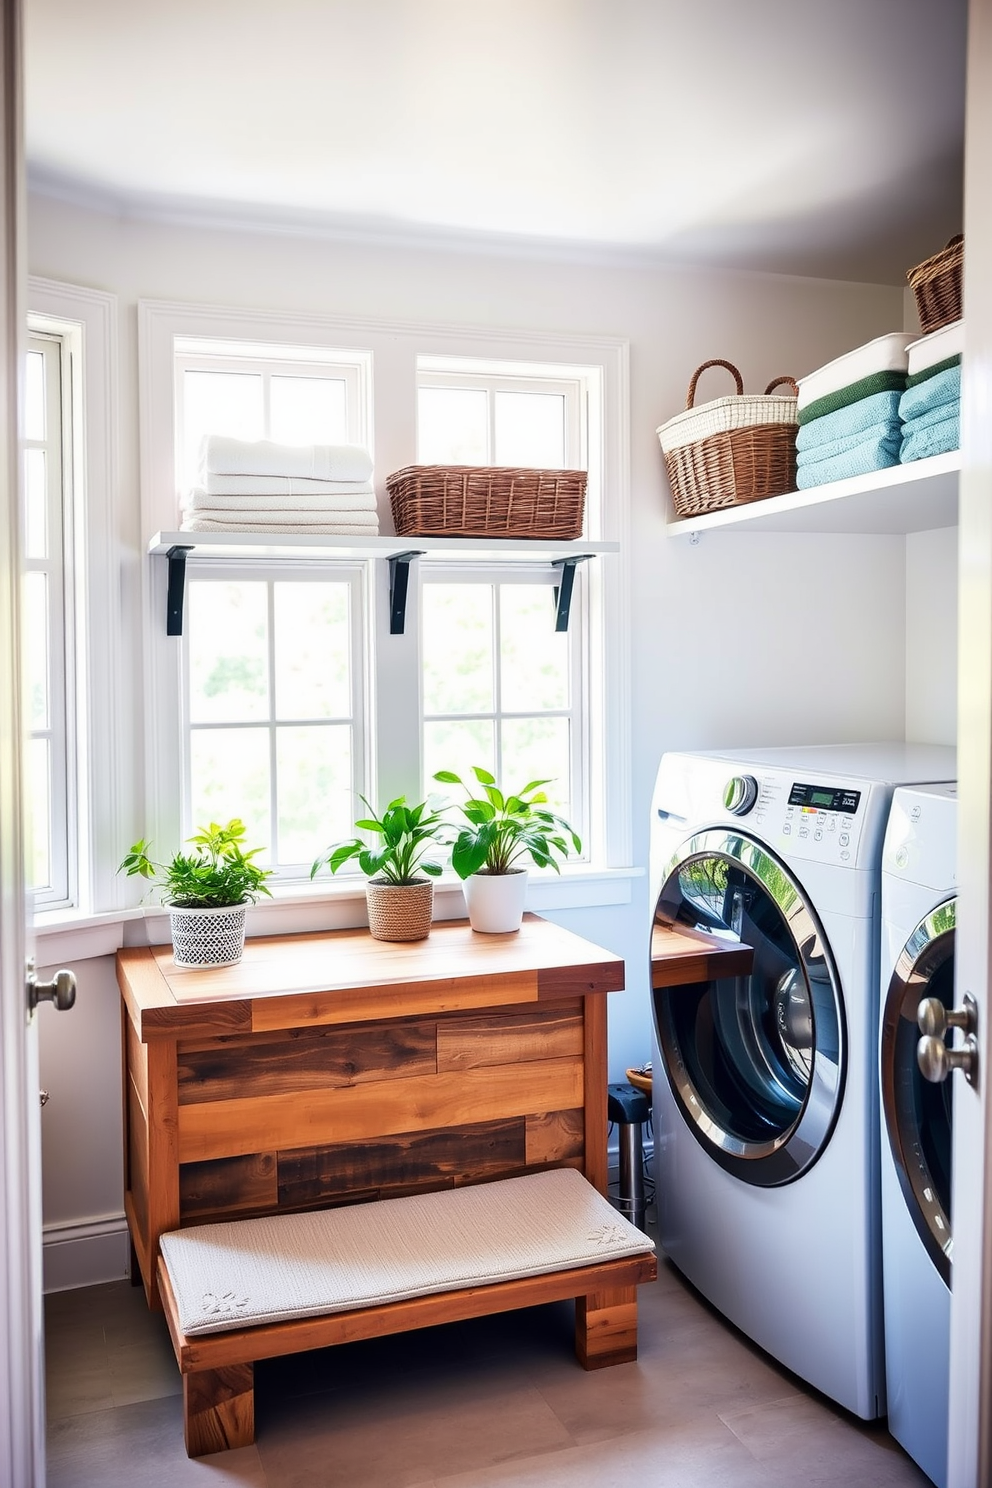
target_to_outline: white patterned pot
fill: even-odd
[[[412,941],[424,939],[430,934],[433,908],[433,881],[425,878],[410,884],[400,885],[374,879],[367,880],[366,895],[370,934],[374,938],[385,941]]]
[[[524,869],[511,869],[507,874],[477,873],[467,878],[462,884],[472,930],[485,933],[509,933],[520,929],[526,899],[528,872]]]
[[[236,964],[241,958],[244,946],[247,902],[235,905],[212,908],[184,908],[169,906],[174,964],[183,967],[210,967]]]

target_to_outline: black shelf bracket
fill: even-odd
[[[561,570],[560,582],[554,589],[556,608],[555,632],[560,633],[567,632],[569,623],[570,610],[576,565],[595,556],[590,553],[554,560],[552,566]]]
[[[389,556],[390,635],[400,635],[404,634],[410,564],[412,560],[423,555],[421,550],[412,550]]]
[[[168,636],[181,636],[183,632],[183,620],[186,562],[187,555],[192,547],[173,545],[166,552],[168,563],[168,578],[166,616],[166,632]]]

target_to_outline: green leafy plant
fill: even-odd
[[[390,802],[380,817],[363,795],[362,801],[369,813],[368,817],[355,820],[357,830],[372,834],[375,840],[371,846],[365,838],[357,837],[334,845],[316,859],[311,868],[311,879],[326,864],[333,873],[355,858],[366,877],[379,878],[390,884],[400,886],[416,883],[420,874],[436,877],[442,873],[442,865],[428,856],[434,847],[446,842],[446,825],[443,815],[431,800],[410,806],[402,796]]]
[[[452,850],[452,866],[462,880],[480,871],[495,875],[504,875],[514,870],[520,859],[529,858],[539,867],[551,867],[560,872],[556,855],[566,858],[571,847],[581,852],[581,841],[571,825],[546,807],[547,797],[542,788],[549,780],[532,781],[514,794],[505,795],[497,785],[494,776],[480,767],[471,767],[483,791],[479,796],[472,795],[472,787],[452,772],[441,770],[433,778],[443,783],[460,785],[469,798],[458,807],[470,823],[459,831]]]
[[[189,853],[177,852],[168,864],[155,862],[148,855],[150,843],[143,839],[133,844],[117,870],[131,876],[139,876],[158,884],[163,904],[178,908],[221,908],[254,901],[261,895],[271,894],[265,883],[273,870],[260,868],[253,860],[263,849],[244,850],[242,843],[246,830],[243,822],[236,818],[223,825],[213,822],[186,840],[198,851]]]

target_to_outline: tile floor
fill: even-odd
[[[142,1291],[123,1282],[53,1295],[46,1299],[50,1488],[232,1488],[620,1488],[883,1488],[930,1484],[881,1426],[861,1423],[803,1387],[709,1308],[666,1261],[657,1282],[642,1288],[639,1361],[586,1374],[572,1354],[571,1304],[561,1304],[257,1365],[256,1373],[257,1445],[190,1462],[183,1447],[179,1376],[164,1321],[147,1312]]]

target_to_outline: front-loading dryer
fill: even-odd
[[[946,1010],[953,1007],[956,912],[957,790],[953,785],[896,790],[883,846],[880,1063],[882,1106],[881,1157],[883,1282],[889,1430],[939,1488],[946,1488],[947,1472],[951,1253],[951,1168],[952,1080],[933,1085],[922,1077],[917,1059],[919,1004],[935,997]]]
[[[690,985],[657,987],[652,994],[656,1034],[654,1100],[656,1199],[661,1243],[669,1258],[723,1314],[796,1374],[861,1418],[872,1419],[886,1409],[882,1328],[877,1061],[880,857],[892,791],[898,784],[955,778],[954,750],[938,746],[868,744],[664,755],[652,807],[651,896],[655,922],[752,948],[751,970]]]

